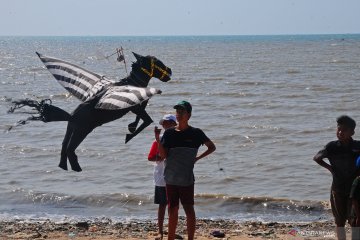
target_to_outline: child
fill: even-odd
[[[355,132],[356,122],[351,118],[347,116],[340,116],[337,120],[337,129],[336,133],[338,140],[329,142],[327,145],[314,156],[314,160],[321,166],[327,169],[332,173],[333,179],[331,189],[330,201],[332,210],[335,220],[338,239],[346,239],[345,231],[344,227],[347,220],[349,221],[350,216],[351,202],[349,197],[352,184],[356,176],[356,159],[359,155],[360,151],[360,142],[352,139]],[[326,163],[323,159],[325,158],[329,159],[329,163]]]
[[[351,188],[350,197],[352,204],[353,209],[355,214],[354,224],[352,224],[356,227],[360,227],[360,188],[360,176],[359,176],[357,177],[356,177]]]
[[[155,190],[154,203],[159,205],[158,210],[158,223],[160,238],[161,240],[163,237],[163,225],[164,217],[166,209],[167,202],[166,193],[166,184],[164,178],[164,159],[160,158],[158,150],[158,145],[160,141],[160,135],[161,129],[155,127],[154,132],[155,136],[155,140],[152,145],[148,156],[148,160],[155,162],[154,169],[154,176]],[[159,123],[165,130],[172,127],[176,127],[176,116],[169,114],[163,116]]]

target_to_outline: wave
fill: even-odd
[[[87,219],[108,218],[114,221],[121,221],[131,219],[143,219],[152,220],[156,219],[157,205],[153,204],[153,197],[148,195],[123,193],[101,194],[68,195],[59,193],[55,193],[31,191],[23,189],[17,189],[9,193],[1,194],[0,219],[5,220],[24,219],[22,220],[49,219],[55,221],[60,221],[66,219]],[[320,201],[302,201],[287,199],[251,196],[253,197],[230,196],[221,194],[204,194],[195,194],[195,206],[198,217],[206,219],[225,219],[238,221],[242,222],[246,221],[281,222],[307,222],[329,220],[331,216],[328,203]]]
[[[39,192],[30,190],[21,189],[14,189],[11,193],[7,194],[10,200],[18,204],[44,204],[58,206],[70,206],[105,207],[103,208],[121,206],[125,204],[130,204],[137,205],[143,202],[149,203],[150,201],[149,197],[142,195],[135,195],[124,193],[102,194],[92,194],[74,195],[70,195],[59,193]]]
[[[7,196],[8,200],[18,203],[30,203],[53,204],[55,205],[60,204],[65,204],[67,203],[91,206],[98,206],[107,207],[117,205],[122,205],[123,201],[129,204],[152,203],[153,197],[148,195],[142,194],[116,193],[96,194],[66,195],[68,194],[45,192],[35,191],[19,188],[3,194]],[[297,200],[282,198],[277,198],[262,196],[231,196],[224,194],[199,193],[195,195],[196,200],[202,203],[202,205],[211,204],[220,204],[223,206],[236,204],[243,205],[248,207],[261,206],[274,209],[299,209],[317,211],[325,211],[330,209],[327,201],[301,200]]]
[[[214,202],[221,203],[222,206],[233,205],[237,205],[241,207],[247,208],[249,210],[255,207],[262,207],[268,209],[273,209],[291,211],[316,211],[321,212],[331,210],[327,201],[302,200],[304,201],[297,200],[278,198],[268,197],[244,196],[231,196],[220,194],[199,194],[195,196],[198,199],[205,202]]]
[[[331,59],[333,60],[329,61],[329,63],[338,64],[343,64],[352,63],[356,64],[360,62],[354,61],[353,61],[342,59]]]
[[[299,70],[293,69],[289,69],[285,72],[288,74],[298,74],[302,72]]]

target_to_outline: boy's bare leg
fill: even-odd
[[[168,231],[168,240],[174,240],[175,238],[175,234],[178,221],[178,214],[179,206],[174,206],[176,207],[169,207],[168,210],[169,214]]]
[[[166,210],[166,206],[168,205],[165,204],[159,204],[158,213],[158,227],[159,235],[160,233],[162,239],[163,236],[163,226],[164,218]]]
[[[183,205],[185,213],[186,213],[187,226],[188,240],[193,240],[194,238],[196,222],[196,217],[193,205]]]

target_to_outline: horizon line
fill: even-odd
[[[232,36],[244,36],[242,37],[251,36],[304,36],[325,35],[359,35],[360,33],[295,33],[291,34],[206,34],[190,35],[186,34],[182,35],[183,34],[167,35],[0,35],[0,37],[215,37],[219,36],[220,37],[227,36],[231,37]]]

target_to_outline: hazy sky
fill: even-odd
[[[340,33],[360,33],[360,0],[57,0],[0,0],[0,35],[6,36],[13,35],[118,35],[122,36],[131,35],[256,35],[279,34],[317,34]]]

